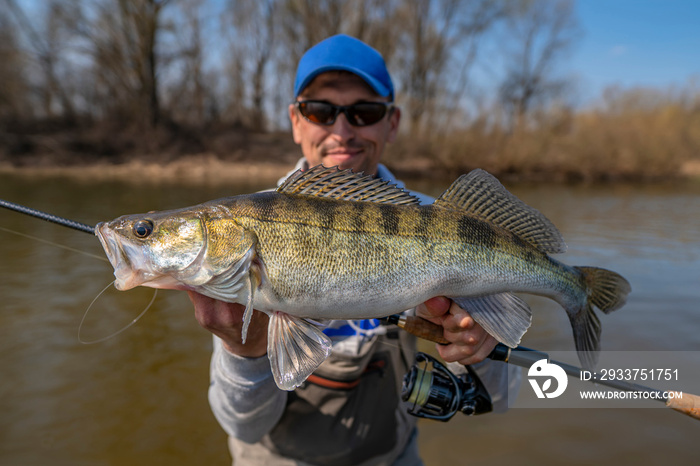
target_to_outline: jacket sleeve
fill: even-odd
[[[221,426],[229,435],[248,443],[256,443],[275,426],[283,414],[287,399],[287,392],[279,389],[274,382],[267,356],[256,358],[247,358],[234,355],[224,349],[219,338],[214,337],[214,350],[212,356],[210,372],[209,402],[214,415]]]

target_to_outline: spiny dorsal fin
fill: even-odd
[[[460,176],[434,203],[445,208],[462,210],[467,212],[475,217],[493,224],[507,230],[546,253],[561,253],[566,251],[566,245],[559,231],[544,215],[534,208],[529,206],[512,194],[494,177],[485,171],[477,168],[468,174]]]
[[[299,170],[292,174],[282,185],[278,187],[277,192],[294,195],[322,197],[348,201],[356,201],[404,205],[420,203],[419,199],[407,192],[384,180],[360,173],[354,173],[351,169],[341,170],[336,167],[329,168],[319,165],[305,171]]]

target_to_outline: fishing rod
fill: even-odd
[[[664,396],[664,391],[621,380],[590,380],[594,383],[624,391],[637,391],[651,394],[650,398],[662,402],[668,407],[674,410],[700,420],[700,396],[682,392],[682,398]],[[547,353],[520,346],[511,348],[499,342],[487,358],[530,369],[533,364],[543,359],[562,368],[567,375],[579,379],[584,369],[562,362],[551,360]],[[442,327],[420,317],[395,314],[382,319],[390,324],[394,324],[406,331],[421,338],[440,344],[449,344],[450,342],[443,337],[443,331]],[[443,372],[444,366],[437,366],[438,371]]]
[[[34,209],[1,199],[0,200],[0,207],[4,207],[4,208],[31,216],[47,221],[71,228],[80,231],[95,235],[95,230],[92,226],[58,216]]]

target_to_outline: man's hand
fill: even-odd
[[[465,365],[473,364],[482,361],[489,355],[498,342],[490,335],[464,310],[451,300],[445,297],[435,297],[416,307],[416,315],[437,324],[442,326],[444,330],[444,338],[452,343],[445,345],[437,345],[437,349],[441,357],[448,362],[458,362]]]
[[[267,351],[267,330],[269,318],[265,313],[254,311],[247,333],[246,343],[242,344],[241,334],[245,307],[239,304],[223,302],[188,290],[188,295],[194,306],[196,319],[202,327],[221,338],[225,349],[234,354],[245,357],[259,357],[265,355]]]

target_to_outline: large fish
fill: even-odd
[[[598,268],[567,266],[547,254],[563,252],[566,247],[557,229],[537,210],[523,203],[486,172],[479,169],[461,177],[431,205],[420,205],[414,196],[381,180],[348,171],[319,166],[304,172],[295,172],[278,190],[224,198],[184,209],[125,216],[97,225],[96,232],[115,271],[117,289],[124,290],[139,286],[192,290],[217,299],[245,305],[243,338],[254,308],[269,314],[268,354],[276,384],[289,391],[303,382],[330,353],[331,342],[310,320],[378,318],[409,309],[437,295],[453,299],[499,341],[514,348],[531,323],[531,312],[527,304],[513,293],[522,292],[546,296],[560,303],[569,315],[580,360],[589,369],[596,364],[601,326],[593,308],[609,313],[624,304],[631,285],[617,273]]]

